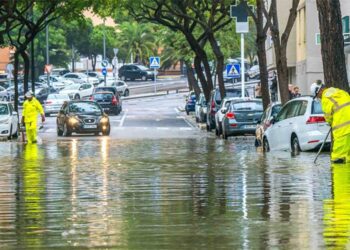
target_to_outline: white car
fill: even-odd
[[[62,89],[67,86],[75,83],[74,82],[74,81],[66,79],[62,77],[58,76],[51,76],[51,75],[49,76],[50,84],[53,88],[58,90]],[[41,75],[40,77],[39,75],[39,80],[44,83],[47,83],[47,75]]]
[[[321,103],[309,96],[304,96],[291,100],[285,104],[275,118],[271,121],[272,125],[266,129],[263,138],[263,147],[265,151],[274,150],[290,150],[294,154],[304,151],[313,150],[319,148],[325,139],[330,128],[330,127],[326,122],[321,107]],[[330,137],[326,142],[330,144]]]
[[[195,112],[196,122],[204,122],[206,121],[207,107],[207,103],[205,99],[205,97],[203,93],[201,93],[197,102],[196,100]]]
[[[8,101],[9,99],[9,95],[8,91],[4,88],[0,86],[0,100],[3,101]]]
[[[106,79],[106,84],[105,86],[104,82],[101,83],[97,86],[100,87],[108,86],[110,87],[112,86],[117,88],[117,90],[121,96],[129,96],[130,91],[129,90],[128,86],[125,82],[120,80],[116,80],[115,78],[111,77],[110,77]]]
[[[70,99],[69,95],[65,94],[50,94],[47,98],[47,99],[44,103],[44,108],[45,116],[49,116],[52,114],[57,114],[61,108],[64,103],[65,102],[70,100]]]
[[[88,83],[84,83],[82,84],[73,84],[66,87],[59,92],[61,94],[67,94],[72,99],[83,99],[91,96],[93,92],[94,87],[92,84]]]
[[[222,102],[221,101],[221,106],[217,112],[216,111],[215,118],[215,132],[217,136],[220,136],[222,133],[222,123],[223,117],[224,117],[227,110],[232,100],[239,99],[238,97],[232,97],[230,98],[224,98]]]
[[[10,139],[17,136],[18,134],[18,113],[14,111],[12,104],[8,102],[0,102],[0,136],[2,137],[6,136]]]
[[[65,79],[71,80],[76,83],[90,83],[94,85],[100,84],[99,83],[99,79],[95,77],[91,77],[83,73],[68,73],[63,76],[64,80]]]
[[[250,79],[254,79],[259,77],[260,73],[260,70],[259,65],[255,65],[251,67],[247,72],[249,76]]]

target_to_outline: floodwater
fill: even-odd
[[[312,164],[316,153],[304,153],[293,158],[287,151],[264,154],[256,151],[251,141],[224,141],[211,138],[158,140],[112,140],[105,137],[97,140],[82,140],[76,139],[53,142],[46,142],[41,145],[28,145],[6,142],[0,144],[1,159],[0,168],[0,249],[37,248],[74,248],[149,249],[262,249],[273,248],[294,249],[349,248],[350,226],[350,167],[330,166],[327,155],[322,155],[317,165]]]

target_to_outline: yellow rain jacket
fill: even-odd
[[[44,111],[41,104],[40,103],[37,99],[33,97],[32,101],[26,100],[23,105],[23,110],[24,122],[26,123],[37,122],[37,117],[39,112],[42,116],[44,113]]]
[[[348,163],[350,160],[350,95],[346,91],[332,87],[332,88],[326,88],[322,94],[322,101],[321,99],[323,113],[324,111],[326,121],[331,125],[334,142],[333,147],[331,159],[334,160],[340,158],[345,158]]]

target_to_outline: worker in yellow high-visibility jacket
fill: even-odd
[[[44,123],[45,119],[44,111],[39,101],[34,97],[32,92],[30,91],[25,94],[26,99],[23,105],[22,123],[25,127],[26,129],[27,141],[29,143],[36,143],[37,141],[37,118],[39,112]]]
[[[331,159],[333,163],[350,163],[350,95],[346,91],[333,87],[327,88],[323,85],[319,83],[314,83],[311,87],[311,91],[316,97],[321,99],[322,109],[324,113],[326,121],[329,123],[332,129],[333,143],[332,148]]]

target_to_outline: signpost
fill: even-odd
[[[248,33],[249,31],[249,26],[248,17],[249,15],[248,8],[253,8],[247,4],[245,0],[241,0],[239,4],[237,6],[237,0],[236,1],[235,5],[231,5],[230,12],[230,17],[236,19],[236,33],[241,33],[241,73],[242,93],[242,97],[246,96],[245,95],[245,65],[244,46],[244,33]]]
[[[227,77],[238,78],[240,77],[240,71],[241,73],[240,64],[228,64],[227,63],[226,68]]]
[[[155,94],[157,90],[156,86],[157,70],[159,67],[160,69],[160,57],[150,57],[150,68],[153,68],[154,70],[154,78],[155,92]]]
[[[114,52],[113,65],[114,66],[113,71],[114,81],[117,82],[115,81],[116,79],[117,76],[117,79],[119,79],[118,70],[118,59],[117,55],[119,51],[119,49],[118,48],[114,48],[113,51]]]
[[[106,79],[107,71],[106,67],[108,66],[108,60],[103,60],[101,63],[102,69],[102,73],[104,77],[104,86],[106,86]]]

